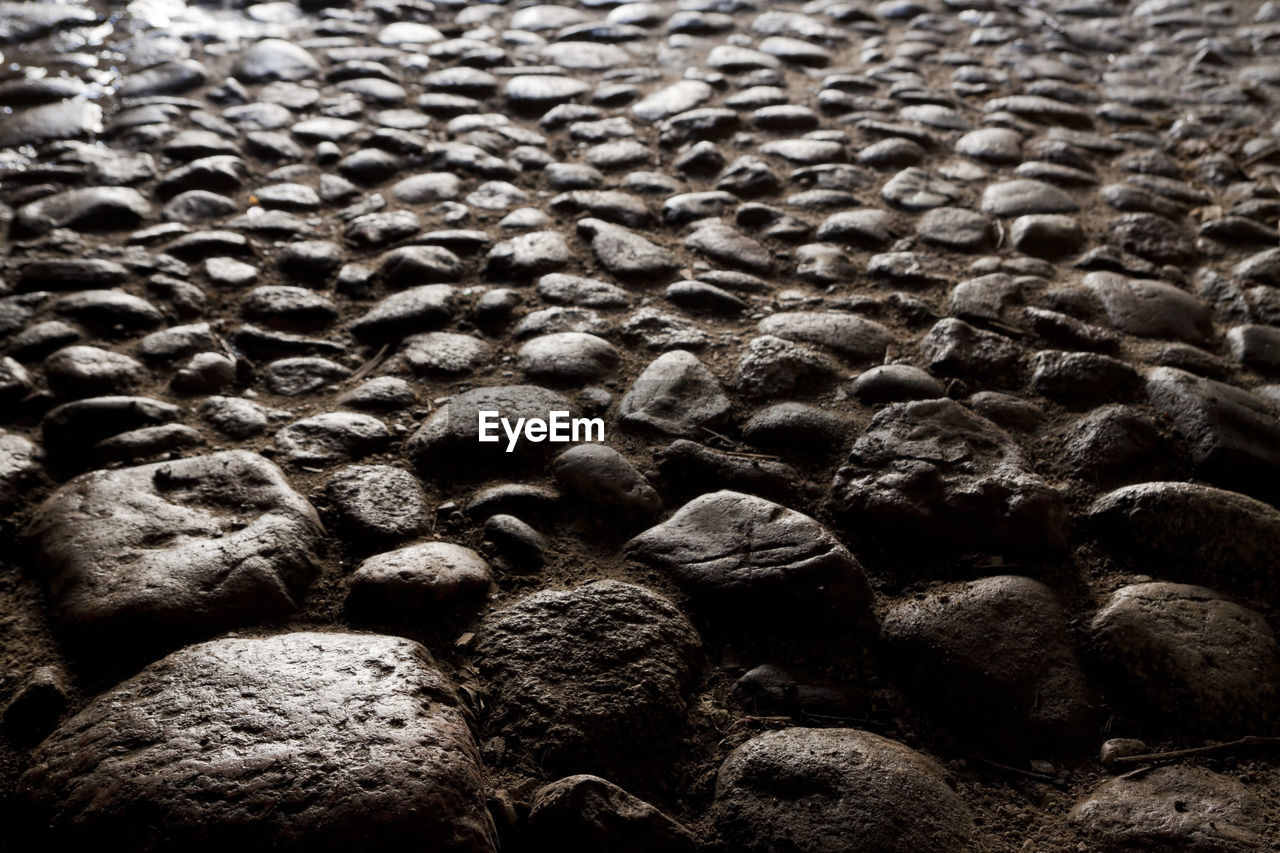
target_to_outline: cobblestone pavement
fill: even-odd
[[[1080,0],[678,0],[541,5],[419,0],[83,4],[0,0],[0,695],[4,849],[557,851],[987,853],[1280,850],[1280,775],[1265,741],[1211,748],[1239,738],[1280,736],[1280,511],[1280,3]],[[1152,760],[1141,755],[1200,747],[1187,758]]]

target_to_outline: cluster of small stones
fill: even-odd
[[[1280,596],[1280,6],[1273,2],[874,0],[580,0],[567,6],[449,0],[87,5],[0,0],[0,530],[5,645],[3,782],[8,849],[228,850],[637,851],[1233,851],[1280,849],[1280,777],[1261,755],[1226,752],[1111,778],[1099,759],[1280,732],[1280,648],[1270,627]],[[604,421],[605,441],[479,443],[478,412],[520,419],[562,411]]]

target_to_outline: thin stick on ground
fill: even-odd
[[[974,755],[971,759],[994,768],[1045,783],[1058,785],[1063,784],[1063,780],[1057,777],[1044,774],[1007,765]]]
[[[1236,740],[1223,743],[1170,751],[1146,753],[1123,756],[1112,759],[1112,763],[1117,765],[1169,761],[1185,758],[1219,754],[1246,747],[1271,746],[1280,746],[1280,736],[1247,736]]]

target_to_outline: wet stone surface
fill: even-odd
[[[1235,738],[1278,736],[1280,585],[1280,13],[1274,0],[1049,0],[427,2],[423,0],[0,2],[0,805],[0,848],[19,851],[93,845],[129,850],[309,849],[803,851],[1235,851],[1280,849],[1280,779],[1274,751]],[[1205,748],[1166,762],[1117,755]]]

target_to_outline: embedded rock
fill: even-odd
[[[890,404],[877,413],[865,434],[855,442],[848,464],[836,473],[831,508],[852,527],[871,523],[945,545],[1023,550],[1059,549],[1068,542],[1068,516],[1061,496],[1030,469],[1017,443],[995,424],[949,399]]]
[[[116,849],[158,851],[211,850],[264,845],[279,851],[346,851],[373,839],[396,847],[421,845],[445,853],[494,853],[497,835],[484,804],[484,771],[459,698],[421,645],[401,638],[339,633],[293,633],[269,637],[219,639],[177,651],[91,701],[36,749],[18,785],[34,843],[61,848],[103,843]]]
[[[322,548],[322,527],[311,505],[289,487],[279,469],[258,455],[242,451],[229,452],[82,475],[63,486],[39,507],[24,533],[37,552],[37,564],[49,587],[54,620],[69,634],[85,644],[163,648],[228,629],[249,625],[291,613],[317,569],[317,554]]]
[[[812,518],[762,498],[731,491],[720,491],[699,497],[679,509],[669,520],[636,536],[625,545],[628,557],[669,573],[678,584],[705,607],[708,614],[727,621],[746,620],[754,624],[761,615],[773,620],[788,613],[805,622],[830,620],[845,624],[858,616],[871,598],[861,566],[835,536]]]
[[[597,772],[619,778],[639,775],[654,754],[672,748],[685,720],[688,696],[701,666],[701,641],[695,630],[669,601],[646,588],[606,579],[565,590],[547,590],[530,595],[487,617],[477,631],[476,664],[494,686],[495,698],[487,729],[506,736],[509,744],[538,757],[540,763],[556,772]]]
[[[778,853],[799,849],[813,853],[841,853],[852,849],[893,853],[914,853],[923,849],[940,853],[960,853],[966,849],[973,830],[968,810],[947,784],[945,772],[936,763],[900,743],[861,730],[844,728],[793,728],[761,734],[734,750],[718,771],[713,816],[719,835],[732,849],[750,853]]]

